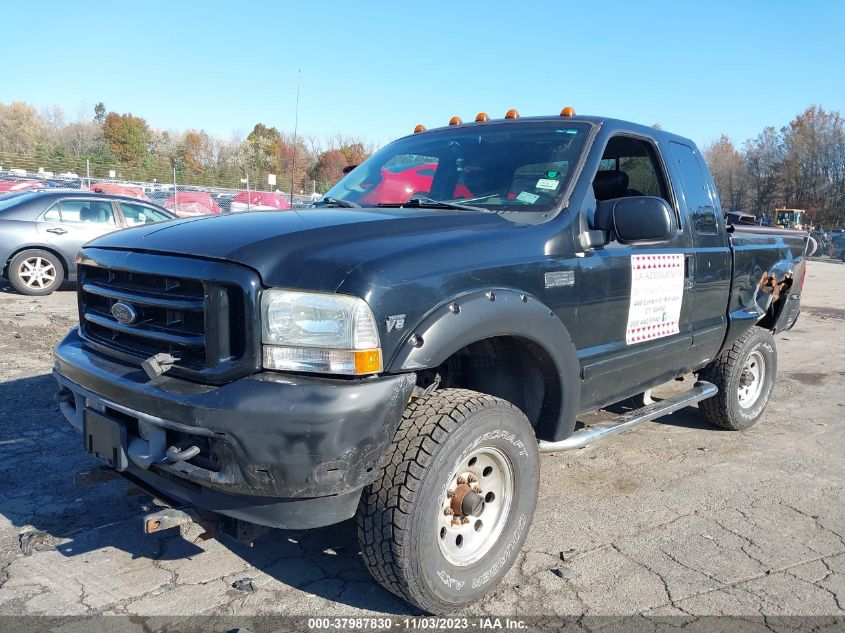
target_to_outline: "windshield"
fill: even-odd
[[[590,125],[584,123],[554,122],[514,122],[458,127],[413,135],[393,142],[356,167],[326,193],[324,197],[364,206],[401,205],[414,198],[431,201],[458,202],[495,211],[549,211],[558,204],[585,144]]]

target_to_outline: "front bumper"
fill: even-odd
[[[353,516],[361,488],[374,480],[416,381],[413,374],[357,379],[338,379],[262,373],[220,386],[203,385],[164,375],[151,380],[137,367],[124,364],[87,349],[74,328],[57,347],[54,374],[60,386],[58,400],[63,414],[81,433],[86,409],[120,423],[128,439],[126,471],[168,496],[233,517],[275,527],[302,528],[330,524]],[[195,446],[201,449],[197,457],[175,462],[163,459],[163,450],[172,446],[183,449]]]

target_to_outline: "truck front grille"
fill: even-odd
[[[247,290],[234,282],[208,281],[181,275],[178,269],[169,274],[112,268],[90,260],[80,263],[78,277],[79,288],[80,330],[84,340],[98,351],[118,358],[123,361],[137,364],[158,353],[168,353],[177,359],[172,373],[201,380],[205,377],[223,374],[244,364],[249,338],[247,298]],[[112,309],[118,303],[123,304],[123,310]]]

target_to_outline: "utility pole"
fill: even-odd
[[[292,167],[290,197],[291,195],[291,208],[294,204],[294,192],[296,172],[297,133],[298,131],[298,115],[300,91],[300,87],[301,69],[298,69],[297,78],[297,91],[295,115],[295,121],[293,145],[293,150]]]
[[[176,167],[174,164],[173,169],[173,173],[174,195],[174,204],[177,214],[178,212],[178,201],[177,186],[176,171]]]

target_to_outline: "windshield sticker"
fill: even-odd
[[[684,254],[679,254],[631,255],[631,290],[629,310],[626,332],[626,341],[628,345],[673,335],[679,333],[679,322],[683,298],[684,284]]]
[[[558,180],[542,178],[537,181],[536,185],[535,185],[537,189],[549,190],[553,191],[557,189],[560,183]]]
[[[523,191],[515,197],[517,200],[531,204],[535,203],[539,198],[541,196],[525,191]]]

